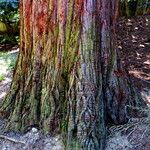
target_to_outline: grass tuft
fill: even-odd
[[[5,79],[5,75],[9,72],[7,71],[10,71],[14,69],[17,58],[17,54],[19,53],[14,53],[4,52],[0,52],[0,81],[3,81]]]

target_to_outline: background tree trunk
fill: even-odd
[[[66,0],[22,0],[20,3],[21,27],[21,40],[19,57],[13,77],[11,89],[1,107],[1,111],[6,111],[9,118],[7,125],[7,129],[18,130],[23,130],[30,125],[38,125],[48,132],[55,134],[63,134],[66,138],[68,150],[73,146],[71,143],[78,143],[86,150],[103,150],[105,146],[106,126],[106,121],[118,124],[126,122],[128,118],[126,110],[126,105],[137,105],[137,100],[133,94],[129,85],[129,81],[125,72],[122,68],[120,62],[115,41],[116,37],[115,30],[118,8],[118,1],[114,0],[74,0],[70,1]]]
[[[129,3],[128,0],[125,0],[125,4],[126,16],[129,17],[130,15]]]
[[[149,14],[150,12],[150,1],[148,0],[138,0],[136,12],[136,16],[137,15]]]

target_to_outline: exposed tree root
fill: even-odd
[[[23,144],[27,146],[27,144],[25,142],[17,140],[13,138],[8,137],[3,135],[0,135],[0,139],[2,139],[7,140],[16,144],[19,144],[17,143]]]

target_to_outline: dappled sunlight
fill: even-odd
[[[11,78],[7,78],[7,76],[3,82],[2,80],[2,85],[5,84],[9,83],[13,80]]]
[[[147,104],[148,107],[150,107],[150,90],[146,89],[144,89],[141,91],[141,95],[143,99]]]
[[[0,94],[0,99],[3,99],[5,97],[6,93],[7,92],[3,92],[1,93]]]
[[[8,71],[15,66],[15,61],[16,63],[17,56],[19,49],[15,49],[17,50],[14,50],[10,52],[0,52],[0,74],[5,74],[3,75],[7,74],[7,70]]]
[[[138,46],[144,48],[146,46],[142,44],[141,44]]]
[[[150,27],[149,19],[148,18],[144,19],[146,20],[146,26],[149,26]]]
[[[10,87],[10,86],[12,79],[12,72],[15,66],[16,61],[18,54],[19,50],[18,48],[16,49],[12,49],[12,51],[4,52],[0,52],[0,78],[1,76],[0,81],[0,101],[5,98],[5,96],[7,93]]]
[[[4,99],[5,97],[5,96],[9,90],[12,79],[12,73],[11,72],[7,72],[7,74],[4,79],[4,80],[0,82],[0,101]]]
[[[143,75],[145,80],[150,80],[150,75],[148,75],[141,71],[137,70],[130,70],[129,73],[135,76],[135,77],[140,79],[143,80]],[[150,81],[146,81],[144,82],[149,82],[150,84]]]
[[[123,20],[119,20],[121,21],[121,24],[118,25],[118,47],[120,50],[123,64],[127,70],[128,70],[131,77],[138,90],[142,91],[143,89],[144,88],[149,89],[150,85],[150,35],[150,16],[148,15],[146,16],[138,17],[130,19]],[[146,96],[144,97],[150,98],[150,97]]]
[[[150,81],[150,15],[147,10],[147,0],[144,5],[142,0],[50,0],[21,0],[0,0],[0,150],[8,149],[9,150],[15,149],[20,150],[24,149],[63,150],[78,150],[82,149],[87,150],[115,150],[119,149],[123,150],[127,149],[134,150],[148,150],[150,146]]]
[[[138,38],[134,35],[131,35],[133,39],[137,39]]]
[[[143,43],[146,45],[150,45],[150,43]]]
[[[145,60],[147,61],[143,62],[145,64],[150,65],[150,60]],[[149,65],[149,67],[150,67],[150,66]]]
[[[128,19],[126,24],[127,26],[131,26],[132,24],[132,20],[130,19]]]
[[[138,39],[135,35],[131,35],[132,39],[133,44],[134,43],[137,43],[137,39]]]
[[[19,52],[19,48],[15,49],[17,50],[13,50],[9,52],[8,53],[8,54],[12,54],[17,53]]]

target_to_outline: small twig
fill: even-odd
[[[8,137],[3,135],[0,135],[0,138],[6,140],[7,140],[14,143],[20,143],[26,145],[28,145],[22,141],[21,141],[11,138]]]

